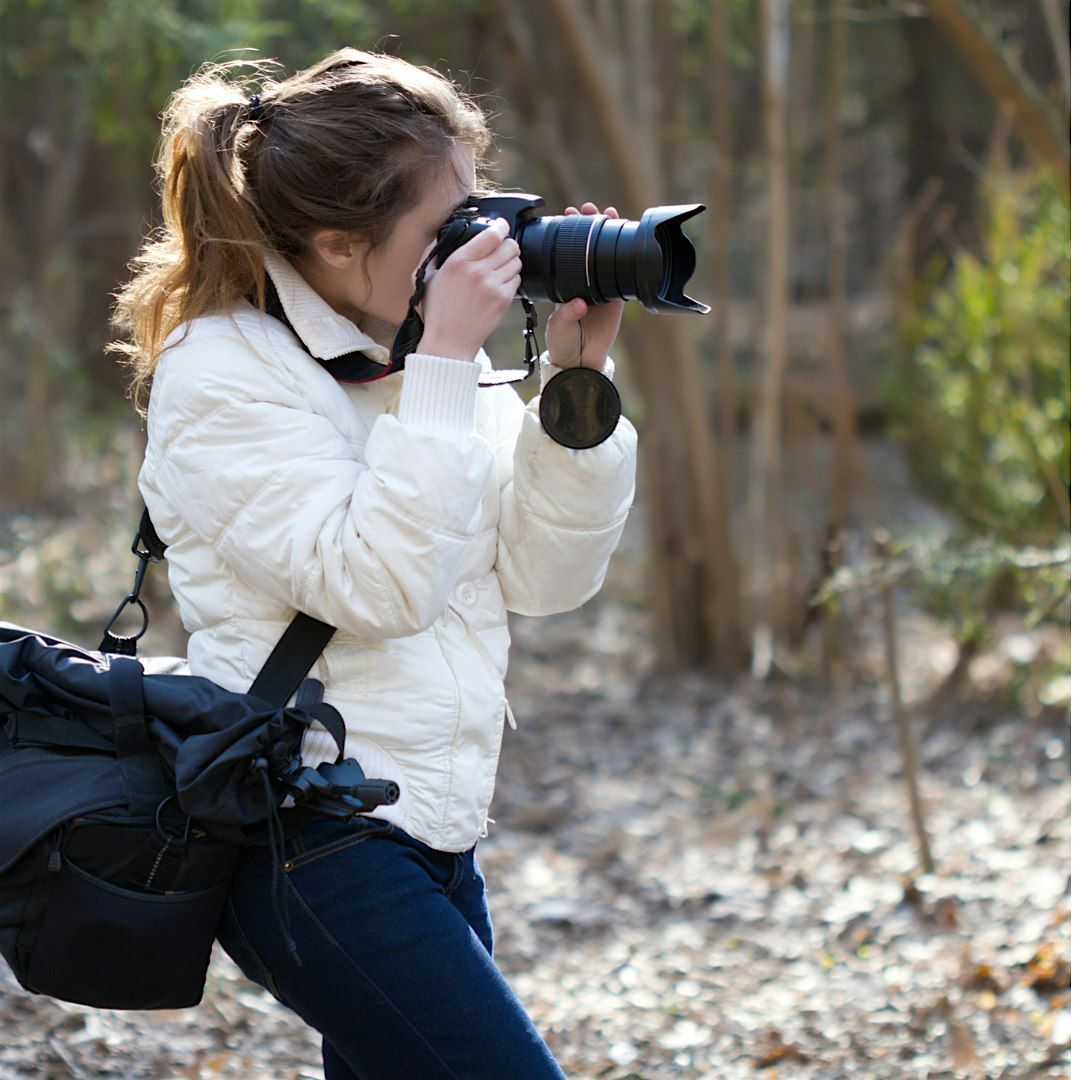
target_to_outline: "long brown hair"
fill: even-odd
[[[266,77],[275,61],[240,61],[205,65],[169,98],[163,117],[163,133],[155,165],[162,200],[163,226],[150,234],[130,266],[134,275],[115,295],[111,324],[128,339],[108,345],[132,371],[129,393],[144,418],[150,383],[168,335],[183,323],[249,295],[265,310],[263,254],[270,249],[294,260],[305,253],[316,228],[341,229],[369,245],[369,255],[388,241],[395,219],[419,203],[425,187],[449,161],[454,140],[462,140],[476,150],[478,177],[492,137],[482,110],[441,73],[391,55],[344,48],[280,83]],[[258,94],[262,108],[253,117],[248,98]],[[254,68],[255,76],[236,78],[237,68]]]

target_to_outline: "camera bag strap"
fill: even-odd
[[[248,692],[260,697],[275,707],[283,708],[297,689],[337,629],[302,612],[298,611],[260,670]],[[106,626],[99,651],[135,657],[136,643],[147,628],[148,618],[145,606],[139,596],[148,562],[162,562],[167,548],[158,536],[145,506],[131,550],[140,560],[132,590],[124,599]],[[143,616],[143,626],[137,634],[129,637],[121,637],[112,633],[113,625],[128,604],[139,606]],[[343,724],[340,733],[328,727],[341,751],[344,741]]]

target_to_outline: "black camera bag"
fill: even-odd
[[[289,765],[298,766],[302,731],[316,719],[332,732],[342,761],[345,729],[339,713],[321,699],[322,683],[305,677],[335,629],[298,612],[247,694],[229,692],[207,679],[188,674],[185,661],[173,658],[134,659],[135,641],[147,627],[138,594],[147,560],[160,561],[164,551],[145,512],[133,549],[141,561],[134,590],[116,612],[97,651],[0,621],[0,952],[25,990],[85,1005],[121,1009],[186,1008],[200,1003],[216,930],[241,844],[279,843],[309,819],[316,808],[298,804],[277,815],[282,790],[273,783]],[[128,602],[141,607],[145,623],[137,638],[114,638],[109,629]],[[299,686],[296,705],[284,707]]]

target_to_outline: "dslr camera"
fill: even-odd
[[[649,312],[710,312],[710,307],[685,295],[685,288],[696,266],[694,245],[682,231],[682,223],[706,209],[702,203],[648,208],[639,221],[597,215],[541,216],[544,199],[539,195],[501,192],[477,197],[455,212],[437,234],[435,266],[498,218],[504,218],[521,250],[521,294],[532,299],[542,298],[561,303],[580,297],[593,306],[619,299],[638,299]]]

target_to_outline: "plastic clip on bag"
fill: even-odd
[[[246,695],[188,673],[186,662],[175,658],[134,659],[135,643],[146,629],[146,611],[138,597],[147,561],[160,561],[165,551],[145,511],[132,550],[141,558],[133,591],[114,613],[98,651],[0,621],[0,952],[25,990],[85,1005],[121,1009],[185,1008],[201,1002],[214,937],[241,844],[271,844],[278,869],[282,843],[316,813],[349,818],[398,799],[394,783],[367,779],[354,759],[343,760],[344,724],[336,710],[322,699],[322,683],[305,677],[335,629],[298,612]],[[338,747],[338,760],[313,769],[300,766],[299,747],[303,732],[316,719],[331,732]],[[133,638],[115,638],[110,627],[127,604],[138,604],[144,615],[142,630]],[[298,963],[276,877],[273,889],[283,933]],[[278,814],[278,805],[291,794],[295,806]]]

